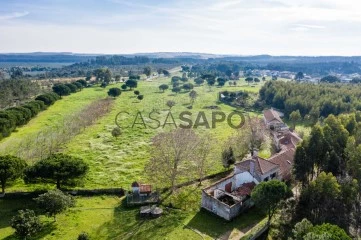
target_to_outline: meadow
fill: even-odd
[[[70,209],[64,213],[58,215],[56,223],[52,218],[41,215],[41,219],[44,224],[43,230],[37,235],[29,239],[62,239],[66,240],[76,239],[79,233],[84,232],[88,233],[91,239],[117,239],[121,240],[134,239],[140,240],[153,239],[167,239],[172,240],[185,239],[190,240],[213,239],[221,237],[238,236],[230,239],[238,239],[251,231],[265,216],[258,209],[254,208],[230,222],[228,222],[209,212],[204,210],[199,210],[200,205],[201,187],[197,186],[191,186],[177,191],[177,201],[173,202],[177,209],[164,208],[164,213],[162,217],[155,219],[143,219],[139,217],[139,207],[128,208],[124,204],[124,198],[113,196],[81,197],[76,197],[77,203],[75,207]],[[17,210],[27,208],[34,209],[34,203],[30,200],[0,200],[0,239],[15,240],[14,230],[9,226],[9,222],[12,216],[16,214]]]
[[[237,86],[211,87],[204,85],[194,89],[199,94],[191,110],[189,92],[183,92],[176,94],[167,89],[163,94],[158,88],[161,83],[170,83],[170,78],[153,78],[152,80],[139,82],[137,90],[145,97],[142,101],[138,100],[132,91],[123,91],[120,97],[113,99],[112,108],[109,113],[102,117],[93,125],[83,131],[61,146],[61,151],[84,159],[89,164],[90,169],[83,183],[79,188],[95,188],[122,187],[129,190],[132,181],[147,181],[144,171],[144,165],[150,158],[150,146],[152,137],[160,132],[174,129],[174,125],[169,124],[164,127],[154,128],[157,123],[149,118],[149,114],[152,110],[158,120],[163,124],[169,112],[166,102],[171,99],[177,103],[171,110],[176,123],[180,123],[178,117],[182,111],[191,111],[193,123],[199,111],[205,112],[207,119],[211,120],[212,110],[208,107],[216,106],[227,115],[236,109],[218,101],[218,92],[226,90],[232,91],[245,90],[257,93],[262,83],[255,85],[249,85],[241,78]],[[241,236],[265,217],[256,209],[251,209],[249,213],[241,216],[231,222],[227,222],[208,212],[200,209],[201,188],[212,183],[208,181],[201,186],[196,185],[183,188],[164,200],[164,205],[170,203],[178,209],[166,209],[164,216],[158,219],[146,220],[139,218],[139,208],[125,208],[123,198],[112,196],[86,197],[77,197],[77,206],[58,216],[56,222],[44,216],[41,217],[45,223],[44,230],[33,239],[75,239],[80,232],[85,231],[94,239],[212,239],[227,235]],[[110,87],[120,87],[120,83],[111,85],[106,88],[94,87],[84,89],[80,92],[64,97],[46,110],[42,112],[25,126],[17,129],[9,138],[3,139],[0,143],[0,154],[17,154],[19,148],[23,147],[24,139],[28,142],[33,138],[36,145],[36,136],[45,128],[60,126],[65,117],[80,111],[96,100],[107,97],[107,92]],[[224,171],[221,161],[221,154],[224,144],[230,135],[238,131],[228,126],[227,122],[217,123],[216,128],[208,129],[202,126],[194,129],[198,134],[210,136],[214,139],[211,157],[215,158],[215,164],[211,173]],[[17,210],[34,207],[32,200],[0,200],[0,239],[14,239],[13,230],[9,225],[10,220]],[[7,191],[28,191],[36,189],[49,189],[55,187],[51,185],[39,184],[27,185],[19,181]],[[128,117],[122,118],[120,122],[122,134],[117,139],[111,135],[112,129],[117,126],[115,120],[117,115],[120,111],[131,113]],[[141,112],[147,127],[140,124],[132,127],[137,112]],[[267,156],[270,152],[266,151],[260,154]],[[260,112],[251,112],[250,114],[260,114]]]
[[[170,110],[176,123],[179,124],[179,114],[184,111],[192,112],[193,123],[199,111],[205,112],[208,121],[211,121],[212,110],[205,107],[218,106],[219,110],[228,114],[235,110],[233,107],[218,102],[218,92],[225,90],[233,91],[238,90],[245,90],[257,93],[262,83],[254,86],[247,84],[242,78],[236,87],[225,86],[221,88],[215,86],[211,87],[205,85],[195,88],[198,95],[192,109],[187,108],[190,104],[190,99],[187,91],[176,94],[167,89],[163,94],[157,87],[163,83],[170,83],[170,78],[156,78],[149,81],[140,81],[137,88],[144,97],[142,101],[138,100],[132,91],[123,91],[121,95],[113,100],[112,109],[107,115],[101,118],[94,124],[62,146],[62,151],[66,153],[80,157],[87,161],[90,166],[90,171],[87,176],[82,187],[89,188],[118,187],[128,188],[129,184],[134,181],[147,180],[143,173],[144,165],[150,157],[149,153],[151,138],[161,131],[169,131],[176,127],[169,123],[163,128],[162,126],[166,120],[169,109],[166,105],[167,100],[173,100],[177,104]],[[33,139],[35,140],[40,132],[45,128],[50,128],[60,125],[66,116],[79,111],[95,100],[107,97],[107,90],[111,87],[120,87],[121,84],[113,84],[105,89],[98,87],[87,88],[75,94],[65,97],[30,121],[26,126],[19,128],[8,138],[4,139],[0,142],[0,154],[10,153],[16,155],[21,147]],[[217,159],[212,174],[223,170],[220,159],[222,148],[225,142],[236,130],[230,127],[226,122],[218,123],[215,128],[208,129],[204,127],[199,127],[195,130],[200,134],[207,134],[214,138],[214,142],[211,156]],[[116,127],[115,118],[120,111],[127,111],[130,115],[118,121],[123,133],[117,139],[111,135],[111,130]],[[139,124],[132,126],[138,112],[140,112],[147,126]],[[15,185],[8,190],[25,190],[30,187],[20,183]],[[160,126],[156,130],[157,123],[148,118],[150,113],[160,121]],[[137,123],[142,123],[138,115]],[[238,121],[236,116],[233,121]],[[166,122],[171,122],[170,117]],[[270,153],[264,152],[266,156]]]

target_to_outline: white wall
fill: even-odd
[[[235,174],[236,182],[236,186],[238,187],[243,184],[246,183],[255,181],[257,185],[258,183],[258,181],[248,172],[243,172],[241,173],[240,173],[236,175]]]

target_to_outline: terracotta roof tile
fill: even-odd
[[[251,172],[250,170],[251,162],[255,163],[254,164],[254,170],[258,175],[262,175],[278,167],[278,165],[268,161],[260,157],[254,157],[254,158],[242,161],[241,162],[236,164],[236,168],[237,167],[240,169]]]
[[[289,179],[291,175],[292,169],[294,162],[295,149],[293,148],[291,148],[283,151],[269,158],[269,161],[280,166],[280,170],[279,174],[281,175],[283,179]]]
[[[273,120],[276,120],[282,123],[283,123],[283,122],[278,113],[278,112],[272,109],[268,109],[263,111],[263,114],[267,122],[269,122]]]

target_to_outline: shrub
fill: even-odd
[[[42,226],[39,218],[35,215],[34,211],[26,209],[27,210],[19,210],[17,215],[12,218],[11,221],[11,227],[15,229],[15,234],[21,237],[25,238],[33,235],[40,231],[41,227]]]
[[[79,234],[77,239],[80,240],[89,240],[90,239],[89,235],[85,232],[83,232]]]
[[[119,127],[115,127],[112,131],[111,133],[113,137],[117,137],[121,135],[121,129]]]

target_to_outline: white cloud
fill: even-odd
[[[12,19],[19,18],[26,16],[30,13],[26,11],[22,12],[14,12],[2,15],[0,15],[0,20],[8,20]]]
[[[0,52],[41,51],[62,51],[108,53],[125,53],[163,51],[184,51],[238,54],[260,54],[323,55],[361,55],[361,50],[358,46],[361,39],[361,18],[358,11],[361,7],[361,3],[350,0],[292,0],[228,0],[200,0],[196,1],[182,0],[171,3],[166,2],[160,5],[145,4],[135,1],[109,0],[132,11],[114,12],[97,16],[92,13],[87,14],[82,11],[81,20],[74,20],[74,24],[61,24],[48,22],[14,21],[10,19],[27,15],[27,12],[9,15],[5,17],[0,15],[0,20],[5,19],[12,23],[0,27]]]

